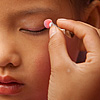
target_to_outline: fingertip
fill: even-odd
[[[57,23],[58,27],[62,28],[67,29],[67,25],[70,25],[68,24],[70,20],[71,21],[70,19],[60,18],[57,20]]]
[[[52,26],[50,29],[49,36],[50,38],[54,36],[57,32],[57,27],[56,26]]]
[[[61,18],[60,18],[56,21],[65,21],[69,19]]]
[[[59,18],[57,21],[57,25],[59,25],[60,22],[60,24],[63,23],[61,24],[67,23],[65,24],[69,23],[67,24],[74,23],[77,21],[70,19]]]
[[[70,19],[60,18],[58,19],[57,20],[57,24],[61,23],[59,22],[64,22],[69,20]]]

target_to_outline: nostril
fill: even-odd
[[[0,66],[1,67],[5,67],[3,68],[7,67],[11,67],[9,68],[15,67],[12,63],[8,63],[7,65]]]
[[[5,65],[0,65],[0,67],[2,67],[6,68],[7,67],[11,68],[15,68],[18,67],[13,64],[13,63],[9,63]]]
[[[12,53],[7,54],[9,53],[5,53],[4,55],[0,55],[0,67],[16,67],[20,66],[21,62],[21,58],[19,54],[17,53],[16,53],[10,52]]]
[[[8,67],[16,67],[11,63],[9,63],[5,66]]]

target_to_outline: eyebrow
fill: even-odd
[[[55,11],[54,10],[50,8],[30,8],[32,9],[28,9],[20,11],[15,12],[14,15],[29,15],[37,13],[47,13]]]

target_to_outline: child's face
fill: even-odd
[[[48,30],[46,29],[40,32],[30,32],[26,30],[35,31],[39,31],[43,29],[44,29],[43,22],[46,18],[51,18],[54,22],[59,18],[73,18],[73,14],[71,6],[69,0],[58,0],[0,0],[0,76],[6,75],[11,76],[16,79],[22,82],[24,85],[20,92],[16,93],[18,94],[11,95],[5,96],[7,95],[0,95],[0,100],[45,100],[47,95],[49,78],[50,72],[50,62],[49,58],[48,45],[49,39]],[[72,38],[74,39],[68,39],[67,37],[67,45],[69,53],[71,57],[74,61],[76,60],[78,53],[77,45],[78,41],[76,37]],[[12,67],[8,66],[12,64],[13,65]]]

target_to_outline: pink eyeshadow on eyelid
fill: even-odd
[[[31,31],[37,31],[43,29],[45,27],[40,27],[38,28],[24,28]]]

